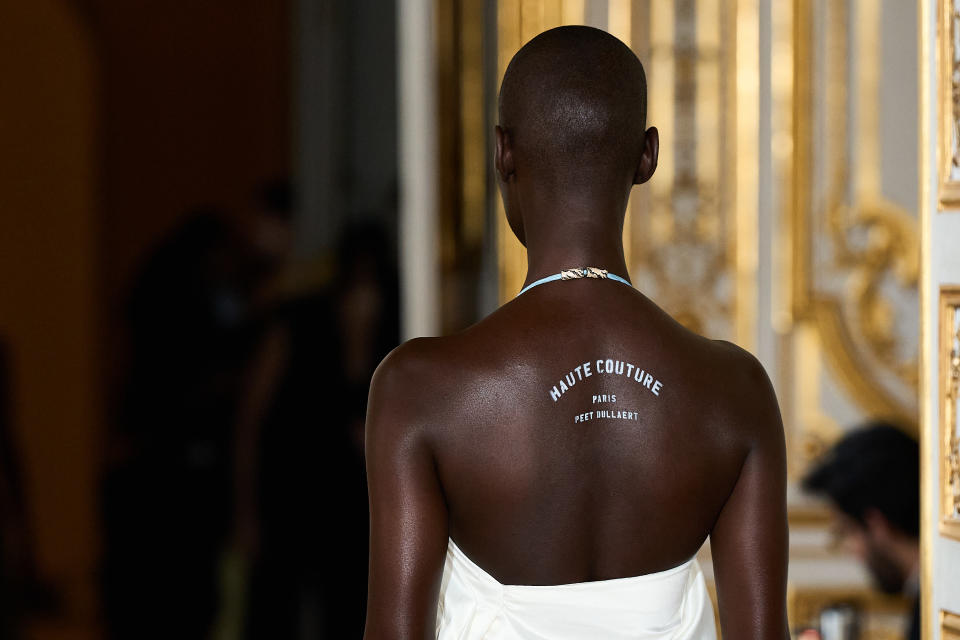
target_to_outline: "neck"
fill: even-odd
[[[625,259],[622,238],[624,201],[622,206],[617,202],[598,205],[594,203],[580,203],[567,199],[555,204],[551,203],[537,209],[544,214],[524,216],[524,226],[527,243],[527,273],[525,286],[539,279],[572,267],[597,267],[630,280]]]

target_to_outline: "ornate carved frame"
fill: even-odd
[[[820,89],[815,86],[812,68],[815,3],[792,0],[794,53],[792,95],[781,101],[793,111],[782,120],[791,122],[792,154],[786,190],[786,239],[780,244],[790,252],[792,263],[782,289],[791,292],[786,315],[794,332],[804,325],[814,328],[820,347],[817,352],[852,399],[869,415],[894,419],[914,430],[917,420],[916,407],[907,406],[887,391],[862,357],[867,353],[910,387],[917,388],[916,362],[898,362],[889,346],[897,339],[888,325],[875,321],[886,304],[880,292],[883,278],[892,274],[905,286],[916,286],[919,274],[919,237],[917,220],[881,195],[879,168],[869,160],[852,166],[846,150],[846,114],[837,110],[846,109],[851,89],[864,94],[876,94],[879,78],[875,69],[864,67],[858,75],[859,87],[848,89],[846,67],[835,65]],[[834,166],[841,168],[820,199],[813,201],[814,125],[811,110],[815,100],[825,101],[831,110],[832,135],[825,149]],[[846,274],[848,285],[842,298],[817,288],[813,258],[815,220],[820,220],[834,247],[832,259],[836,268]],[[879,5],[870,1],[858,3],[862,15],[857,15],[856,44],[861,59],[869,59],[878,48]],[[835,48],[834,59],[848,61],[850,46],[846,2],[826,3],[829,13],[827,38]],[[878,126],[878,107],[870,100],[859,106],[858,142],[863,158],[879,157],[875,133]],[[846,234],[855,227],[867,230],[885,241],[859,249],[850,244]],[[799,437],[821,437],[825,434],[807,433],[809,424],[794,425]],[[856,309],[859,320],[853,325],[843,312],[844,307]],[[816,452],[816,447],[800,447],[796,450]],[[854,193],[851,203],[844,195]],[[829,95],[814,95],[821,90]]]
[[[940,613],[941,634],[940,636],[941,640],[960,640],[960,615],[943,610]]]
[[[957,411],[960,404],[960,286],[949,286],[940,288],[940,311],[939,362],[940,380],[939,391],[941,404],[939,428],[941,450],[940,461],[939,527],[941,535],[960,540],[960,416]]]
[[[937,83],[939,132],[938,157],[937,161],[939,186],[938,211],[960,208],[960,178],[956,175],[960,170],[960,53],[955,44],[960,34],[960,4],[955,0],[938,0],[938,40]]]

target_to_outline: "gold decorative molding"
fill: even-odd
[[[544,29],[544,0],[499,0],[497,8],[497,44],[498,48],[497,79],[496,83],[498,88],[506,68],[513,56],[525,42]],[[502,199],[496,195],[496,220],[498,255],[500,300],[505,302],[512,298],[522,287],[526,272],[526,251],[514,235],[507,222]]]
[[[945,610],[940,611],[941,640],[960,640],[960,614],[949,612]]]
[[[735,146],[730,151],[730,161],[736,164],[736,188],[729,204],[735,212],[734,275],[736,281],[734,302],[735,342],[746,350],[755,351],[758,333],[758,222],[760,214],[759,202],[760,130],[758,124],[760,120],[760,4],[758,0],[738,0],[735,4],[735,25],[732,29],[736,42],[736,52],[727,59],[735,71],[728,72],[734,86],[727,91],[727,110],[733,114],[727,135],[735,139]]]
[[[633,20],[635,4],[640,5],[630,0],[608,0],[607,15],[607,31],[614,36],[636,51],[637,47],[633,34]],[[629,215],[632,210],[630,199],[628,200],[622,233],[625,263],[629,267],[632,263],[633,216]],[[633,198],[633,189],[629,198]],[[579,22],[583,21],[582,17]]]
[[[931,243],[931,216],[933,212],[931,191],[934,168],[927,152],[933,131],[930,114],[933,87],[930,78],[933,64],[931,53],[936,50],[936,36],[931,30],[931,14],[935,0],[921,0],[917,4],[919,41],[917,67],[917,75],[919,79],[918,142],[920,192],[919,196],[921,248],[920,305],[920,434],[921,476],[920,507],[921,523],[929,523],[934,520],[935,499],[934,472],[932,468],[930,452],[935,445],[934,408],[931,399],[931,365],[933,336],[930,327],[932,290],[930,257]],[[932,527],[922,524],[920,532],[920,601],[928,604],[933,601],[934,539]],[[921,612],[921,638],[932,638],[933,624],[932,617]]]
[[[941,400],[940,423],[940,509],[939,528],[941,534],[960,541],[960,416],[960,348],[960,286],[946,286],[940,288],[940,337],[938,346],[940,365],[940,395]]]
[[[685,326],[710,337],[730,339],[751,350],[756,342],[757,196],[758,21],[756,0],[681,0],[677,2],[635,2],[635,11],[647,17],[645,23],[635,21],[634,48],[648,67],[649,124],[661,128],[661,160],[657,172],[647,187],[635,193],[631,204],[633,257],[629,266],[636,285]]]
[[[494,28],[488,19],[485,0],[460,0],[455,3],[441,2],[435,3],[438,113],[442,114],[437,123],[439,161],[438,170],[440,265],[442,293],[441,328],[444,334],[459,330],[475,321],[478,314],[475,280],[463,277],[465,273],[481,272],[490,206],[490,136],[488,100],[490,96],[484,82],[493,74],[492,61],[487,60],[486,43]]]
[[[853,26],[847,1],[821,4],[792,0],[793,88],[774,88],[777,101],[793,106],[789,116],[781,116],[774,126],[792,136],[790,183],[785,190],[788,221],[784,226],[790,237],[779,243],[793,259],[785,270],[790,302],[778,311],[779,330],[790,334],[803,324],[816,328],[818,346],[833,378],[867,415],[894,419],[914,431],[917,420],[918,375],[914,336],[898,333],[903,324],[896,315],[907,313],[901,299],[917,294],[919,275],[919,237],[916,217],[889,201],[881,194],[879,131],[879,60],[880,4],[866,0],[854,0],[857,22]],[[822,47],[830,65],[815,67],[816,47]],[[851,59],[856,62],[857,87],[848,90]],[[857,145],[849,146],[848,121],[854,123]],[[799,423],[792,428],[802,434],[807,425]],[[820,376],[800,384],[821,384]],[[826,28],[818,32],[813,25],[822,23]]]
[[[939,0],[938,11],[937,89],[938,93],[938,174],[939,182],[938,209],[941,211],[960,207],[960,51],[957,46],[960,35],[960,2],[956,0]]]

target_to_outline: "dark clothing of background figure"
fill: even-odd
[[[281,309],[276,321],[287,331],[287,361],[260,429],[259,470],[260,553],[254,568],[249,607],[248,640],[270,639],[293,640],[301,637],[358,638],[363,634],[367,589],[369,518],[364,457],[364,424],[370,379],[378,363],[399,342],[399,306],[396,268],[387,234],[375,224],[359,223],[347,229],[338,248],[336,272],[328,292],[290,302]]]
[[[259,449],[258,496],[260,531],[259,553],[252,569],[247,639],[295,640],[314,628],[321,638],[359,637],[363,626],[366,583],[368,523],[363,456],[348,427],[366,402],[366,389],[354,388],[344,379],[334,314],[328,298],[320,295],[292,301],[279,311],[276,319],[288,332],[288,360],[262,424]]]
[[[102,580],[108,637],[116,639],[173,638],[207,640],[219,602],[219,565],[232,514],[232,433],[238,388],[258,329],[249,315],[236,252],[227,226],[212,212],[189,217],[150,258],[135,285],[128,305],[133,357],[121,398],[103,488],[104,558]]]

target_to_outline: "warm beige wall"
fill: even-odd
[[[95,555],[94,480],[101,411],[96,339],[99,316],[97,304],[97,250],[96,161],[99,151],[97,132],[99,79],[91,34],[69,4],[56,0],[35,0],[31,2],[4,2],[0,31],[0,78],[4,78],[0,107],[0,337],[9,343],[12,359],[14,425],[24,459],[25,480],[41,567],[67,591],[67,609],[78,630],[95,615],[89,585]],[[55,637],[86,637],[69,632]]]
[[[38,638],[91,638],[97,635],[98,481],[108,413],[109,378],[123,346],[121,310],[126,291],[146,253],[188,208],[202,202],[222,205],[235,212],[250,205],[251,193],[263,180],[289,172],[289,26],[287,2],[167,3],[156,0],[12,0],[0,2],[0,309],[0,336],[11,349],[15,432],[22,450],[27,497],[41,568],[66,597],[64,618],[36,628]]]
[[[164,0],[91,0],[103,66],[104,209],[103,224],[105,302],[114,310],[145,253],[188,208],[205,203],[235,209],[249,206],[253,190],[265,180],[289,172],[290,143],[289,48],[290,26],[287,1],[259,2],[254,1],[169,3]]]

